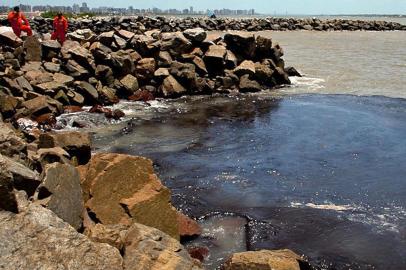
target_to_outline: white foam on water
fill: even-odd
[[[357,222],[373,226],[376,232],[381,233],[387,231],[396,233],[400,233],[399,223],[401,223],[401,221],[406,219],[406,209],[402,207],[393,205],[389,207],[381,207],[377,209],[373,209],[368,206],[354,205],[337,205],[330,202],[326,202],[322,204],[308,203],[295,202],[291,202],[289,207],[296,208],[308,208],[331,211],[335,211],[341,213],[348,214],[345,216],[349,221]]]
[[[291,81],[293,87],[296,87],[305,88],[308,90],[316,91],[317,90],[325,88],[324,84],[325,82],[325,80],[321,78],[305,77],[289,77],[289,78]]]

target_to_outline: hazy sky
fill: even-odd
[[[192,6],[197,10],[216,9],[222,8],[243,9],[248,9],[253,8],[260,13],[274,13],[283,14],[287,12],[290,14],[358,14],[362,13],[391,14],[406,14],[406,0],[198,0],[112,0],[88,0],[87,2],[90,7],[99,6],[104,6],[127,7],[131,5],[135,8],[146,8],[155,7],[163,9],[172,8],[176,8],[181,9]],[[68,0],[0,0],[1,4],[13,5],[21,3],[28,3],[32,5],[44,4],[59,5],[70,5],[84,1]]]

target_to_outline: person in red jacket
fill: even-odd
[[[66,33],[68,29],[68,22],[66,18],[61,14],[63,13],[58,13],[53,22],[54,31],[52,34],[51,39],[54,40],[58,40],[63,46],[63,44],[66,39]]]
[[[28,36],[32,36],[32,31],[29,22],[24,15],[20,10],[18,6],[16,6],[13,11],[11,11],[8,15],[8,20],[12,28],[14,33],[19,37],[21,36],[21,32],[26,32]]]

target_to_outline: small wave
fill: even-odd
[[[316,90],[324,88],[324,86],[325,80],[321,78],[305,77],[290,77],[291,82],[293,86],[298,87],[303,87],[307,88],[311,90]]]
[[[299,208],[302,207],[307,207],[315,209],[326,210],[331,210],[340,212],[343,211],[349,211],[354,210],[354,207],[353,207],[349,205],[336,205],[331,203],[325,204],[320,204],[308,203],[304,204],[302,203],[292,202],[291,205],[291,207]]]

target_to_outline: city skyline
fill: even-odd
[[[406,1],[394,0],[389,0],[383,1],[379,0],[304,0],[300,1],[296,0],[288,0],[282,1],[269,0],[265,1],[261,0],[242,1],[228,0],[207,0],[203,2],[192,0],[177,0],[167,1],[155,0],[147,1],[131,0],[116,0],[114,6],[111,5],[111,1],[105,0],[88,1],[89,8],[103,7],[126,8],[132,6],[136,9],[148,9],[157,8],[163,10],[174,9],[183,10],[192,7],[197,11],[229,9],[238,10],[246,10],[255,9],[257,13],[266,14],[272,14],[276,13],[281,14],[307,14],[311,15],[316,14],[406,14]],[[55,1],[47,0],[30,0],[29,4],[33,6],[38,5],[55,5]],[[27,4],[27,1],[11,0],[6,0],[1,2],[2,5],[12,6],[20,4]],[[75,4],[81,5],[83,1],[76,1],[60,0],[57,5],[64,6],[71,6]]]

